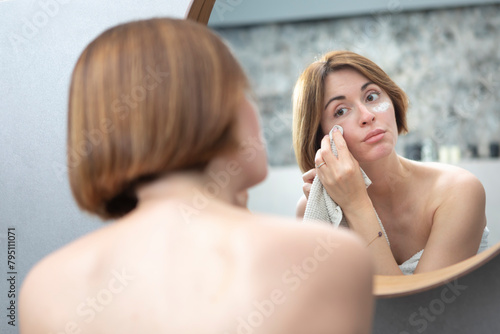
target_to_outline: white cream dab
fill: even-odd
[[[374,107],[373,110],[375,112],[385,112],[389,109],[390,105],[391,104],[387,102],[383,102]]]

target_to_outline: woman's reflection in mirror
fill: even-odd
[[[349,51],[332,51],[307,67],[296,83],[293,99],[293,138],[296,157],[303,174],[304,184],[304,196],[298,201],[297,216],[303,217],[312,181],[317,175],[331,198],[341,207],[351,229],[365,240],[374,256],[376,274],[397,275],[428,272],[457,263],[476,254],[482,241],[486,242],[488,231],[486,227],[485,204],[485,191],[479,180],[469,172],[456,166],[413,161],[398,155],[395,148],[398,136],[408,131],[406,119],[409,103],[407,96],[380,67],[365,57]],[[344,131],[343,136],[338,130],[332,134],[338,150],[338,158],[332,153],[328,134],[334,125],[340,125]],[[380,217],[390,243],[384,238],[374,238],[380,230],[376,214]],[[373,184],[366,188],[361,174],[360,166]],[[418,108],[418,101],[413,101],[413,108]]]

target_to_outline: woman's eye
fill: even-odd
[[[334,117],[339,117],[347,113],[348,109],[346,108],[341,108],[339,109],[335,112]]]
[[[367,97],[367,101],[371,102],[376,101],[379,97],[380,93],[372,92],[374,93],[370,93]]]

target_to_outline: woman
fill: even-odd
[[[312,64],[303,72],[296,85],[294,93],[294,147],[299,165],[303,172],[305,196],[298,201],[297,216],[303,216],[312,181],[317,174],[330,196],[342,209],[350,228],[365,240],[375,257],[375,272],[379,274],[396,275],[403,274],[399,266],[410,260],[415,264],[414,273],[422,273],[445,267],[465,259],[477,253],[486,224],[485,209],[485,194],[481,183],[471,173],[456,167],[434,163],[422,163],[409,160],[397,155],[395,148],[398,135],[407,131],[406,116],[408,100],[406,95],[378,66],[368,59],[350,51],[336,51],[325,54],[319,61]],[[338,150],[338,159],[331,151],[328,134],[335,125],[340,125],[344,131],[344,135],[334,130],[333,137]],[[381,236],[377,213],[385,229],[390,244]],[[361,172],[360,166],[373,183],[366,189]]]
[[[111,333],[369,333],[373,303],[371,295],[371,266],[367,252],[356,236],[319,225],[303,226],[287,219],[251,214],[239,205],[246,201],[246,190],[264,179],[267,172],[265,150],[257,144],[261,131],[247,80],[241,68],[222,41],[205,27],[192,22],[172,19],[153,19],[125,24],[109,29],[88,45],[80,57],[74,70],[70,89],[68,123],[68,152],[69,178],[74,197],[81,208],[105,219],[116,218],[115,222],[75,241],[45,258],[33,269],[24,282],[20,299],[20,333]]]

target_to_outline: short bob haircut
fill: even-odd
[[[350,51],[334,51],[326,54],[319,60],[308,66],[298,79],[293,94],[293,143],[297,161],[303,173],[313,168],[316,151],[321,147],[321,140],[324,135],[320,125],[323,109],[325,86],[325,79],[328,74],[344,68],[352,68],[382,88],[390,97],[394,106],[397,125],[399,134],[407,132],[406,115],[409,103],[407,96],[403,90],[395,84],[385,72],[371,60]]]
[[[160,18],[127,23],[111,28],[100,35],[86,47],[77,62],[72,75],[69,98],[67,151],[69,180],[73,194],[80,208],[98,215],[104,219],[121,217],[136,207],[137,203],[135,188],[139,183],[153,180],[169,172],[183,170],[203,170],[212,159],[222,153],[237,150],[236,127],[236,114],[249,87],[248,81],[241,67],[222,40],[203,25],[191,21]]]

